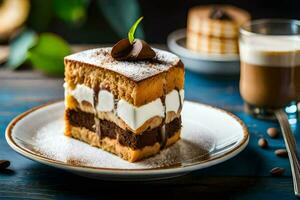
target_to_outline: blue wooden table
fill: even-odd
[[[134,183],[130,182],[124,183],[101,181],[80,177],[67,172],[43,165],[22,157],[11,149],[5,141],[4,133],[7,125],[15,116],[35,106],[57,99],[63,98],[63,79],[57,78],[48,78],[38,73],[30,71],[9,72],[1,70],[0,75],[0,159],[10,160],[12,164],[9,170],[0,172],[0,198],[32,199],[101,199],[123,198],[127,197],[140,199],[144,196],[151,198],[161,197],[167,199],[180,199],[188,197],[192,199],[288,199],[294,198],[290,166],[287,158],[279,158],[274,155],[274,150],[278,148],[284,148],[283,138],[269,139],[265,130],[270,127],[278,127],[276,122],[257,120],[243,112],[243,103],[238,91],[238,77],[228,77],[208,78],[186,70],[186,99],[209,104],[223,108],[236,114],[245,122],[251,132],[250,142],[248,146],[241,154],[226,162],[210,168],[195,172],[183,177],[169,180],[150,182]],[[285,168],[285,174],[281,177],[271,177],[268,170],[277,166]],[[262,149],[257,146],[257,140],[262,136],[268,138],[270,149]],[[299,125],[294,127],[296,137],[299,142]]]

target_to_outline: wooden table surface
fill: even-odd
[[[4,133],[6,127],[11,120],[19,114],[35,106],[54,100],[63,98],[63,78],[52,78],[46,77],[37,72],[29,71],[12,72],[0,70],[0,159],[10,160],[12,164],[9,170],[0,172],[0,198],[6,199],[10,198],[16,199],[112,199],[128,197],[142,199],[143,197],[154,198],[161,197],[167,199],[183,198],[198,199],[294,199],[290,166],[287,158],[279,158],[274,155],[274,149],[284,148],[283,138],[269,139],[270,148],[266,150],[257,147],[257,140],[262,136],[267,137],[266,132],[267,127],[278,127],[277,123],[254,119],[243,112],[243,103],[238,92],[238,77],[224,78],[208,78],[186,70],[186,99],[209,104],[223,108],[236,114],[245,122],[251,132],[250,142],[247,148],[235,158],[213,167],[195,172],[183,177],[168,180],[149,182],[111,182],[88,179],[57,169],[40,164],[23,157],[12,150],[5,141]],[[271,177],[268,170],[277,166],[283,167],[286,171],[282,177]],[[298,126],[294,126],[297,142],[300,134]]]

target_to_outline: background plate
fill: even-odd
[[[234,54],[228,55],[222,55],[202,54],[192,51],[186,48],[186,29],[182,29],[175,31],[168,36],[167,43],[168,46],[171,51],[179,56],[185,65],[186,68],[192,71],[203,74],[216,75],[234,75],[238,74],[240,70],[240,66],[239,55]]]

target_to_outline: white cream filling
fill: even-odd
[[[160,98],[157,99],[149,103],[139,107],[134,106],[126,101],[122,99],[118,102],[117,107],[117,114],[131,129],[135,130],[142,126],[145,122],[153,117],[157,116],[164,117],[164,107],[162,103]]]
[[[74,90],[70,90],[69,93],[70,94],[80,103],[83,103],[81,102],[85,101],[89,103],[93,106],[94,106],[94,90],[82,84],[77,84]]]
[[[156,116],[165,117],[165,112],[173,111],[177,113],[180,107],[180,100],[183,105],[184,93],[183,89],[178,92],[177,90],[173,90],[166,95],[165,102],[165,108],[160,98],[158,98],[151,102],[139,107],[137,107],[128,102],[123,99],[119,100],[117,104],[116,112],[117,116],[121,118],[131,129],[136,130],[144,124],[148,120]],[[94,102],[93,98],[94,94],[94,90],[82,84],[77,85],[74,90],[70,90],[66,84],[64,84],[65,90],[65,95],[72,95],[80,104],[84,101],[88,102],[93,106]],[[100,90],[98,96],[98,103],[96,106],[96,110],[100,112],[110,112],[114,111],[114,95],[110,92],[106,90]]]
[[[69,91],[68,86],[66,82],[63,84],[64,90],[64,98],[66,99],[67,95],[68,97]],[[65,106],[66,108],[67,106],[67,101],[65,100],[64,102]]]
[[[183,105],[184,101],[184,89],[181,89],[179,92],[180,99],[181,101],[181,105]]]
[[[96,107],[96,110],[100,112],[109,112],[113,111],[114,107],[114,97],[112,93],[106,90],[100,90],[98,96],[98,103]]]
[[[180,105],[180,101],[179,98],[180,100],[179,94],[177,90],[172,90],[171,92],[166,95],[165,100],[166,112],[174,111],[176,114],[179,109]]]

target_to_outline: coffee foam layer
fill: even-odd
[[[241,61],[245,62],[249,64],[276,67],[291,67],[300,66],[300,36],[255,36],[251,35],[253,36],[241,38],[239,44]]]

